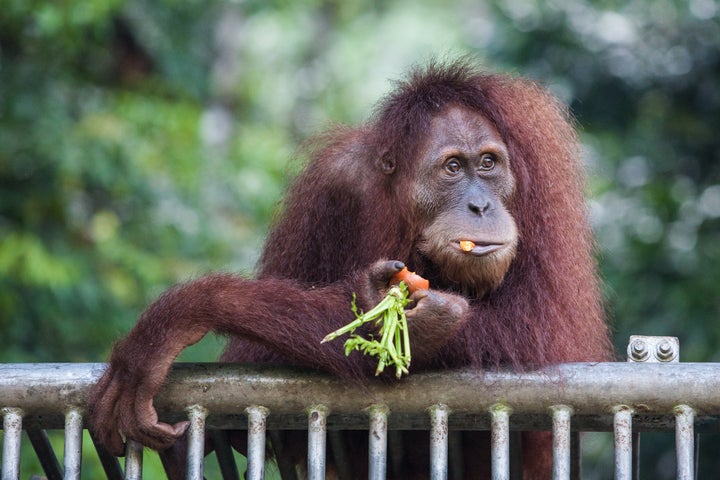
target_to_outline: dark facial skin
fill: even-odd
[[[516,252],[518,237],[516,225],[507,208],[515,191],[515,181],[510,169],[510,160],[507,147],[491,122],[481,115],[465,107],[451,106],[433,119],[426,144],[422,150],[416,173],[415,207],[425,224],[419,244],[419,249],[441,273],[446,281],[460,285],[463,290],[480,297],[501,283]],[[472,241],[475,246],[469,251],[462,250],[460,241]]]

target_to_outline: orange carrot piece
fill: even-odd
[[[465,240],[460,240],[459,243],[461,250],[465,252],[469,252],[473,250],[474,249],[476,245],[471,241]]]
[[[410,271],[405,267],[399,272],[392,276],[390,281],[390,285],[394,285],[404,281],[409,293],[412,293],[418,290],[428,290],[430,287],[428,280]]]

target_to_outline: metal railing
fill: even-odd
[[[191,420],[188,435],[188,478],[203,478],[205,434],[230,429],[247,430],[247,479],[263,479],[267,433],[285,430],[307,429],[307,474],[310,479],[325,479],[327,441],[340,429],[366,429],[369,433],[368,478],[386,478],[389,434],[397,430],[430,430],[430,479],[446,479],[448,474],[448,447],[455,431],[486,430],[491,432],[492,479],[511,479],[517,474],[511,444],[515,431],[549,430],[553,435],[553,479],[578,478],[579,431],[614,431],[616,480],[635,478],[638,435],[641,431],[675,430],[678,480],[695,477],[696,437],[701,432],[717,432],[720,415],[720,363],[677,363],[677,354],[667,356],[667,343],[645,336],[631,340],[628,357],[640,362],[563,364],[540,371],[522,373],[462,371],[416,373],[396,384],[373,383],[362,388],[328,376],[304,370],[253,365],[219,364],[176,364],[154,404],[165,421]],[[22,429],[26,430],[48,478],[80,478],[83,410],[88,389],[100,376],[106,364],[0,364],[0,406],[3,418],[2,480],[18,478]],[[129,441],[124,472],[115,458],[98,448],[101,461],[109,478],[142,478],[142,447]],[[64,464],[61,468],[43,430],[57,427],[65,430]],[[214,442],[221,463],[227,459],[218,443]],[[223,471],[234,469],[226,464]]]

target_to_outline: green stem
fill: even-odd
[[[329,341],[333,340],[339,336],[349,332],[351,332],[360,326],[365,322],[360,318],[359,318],[339,329],[332,332],[326,335],[321,341],[321,343],[325,343]]]
[[[398,285],[390,288],[387,295],[370,311],[363,313],[358,312],[355,295],[351,304],[352,310],[356,317],[354,321],[332,332],[324,337],[322,343],[328,342],[346,333],[351,334],[345,343],[345,354],[349,355],[353,350],[358,350],[364,354],[378,357],[378,362],[375,374],[378,375],[383,372],[386,366],[395,365],[395,374],[397,378],[409,373],[408,368],[410,364],[410,348],[408,326],[404,308],[409,302],[407,289],[403,281]],[[379,340],[370,340],[353,333],[360,325],[376,320]]]
[[[407,321],[406,316],[404,310],[401,316],[401,323],[403,338],[404,348],[404,352],[406,360],[406,366],[410,367],[409,366],[411,361],[411,354],[409,334]]]
[[[325,343],[334,339],[343,334],[351,332],[360,326],[377,318],[385,312],[391,309],[395,305],[398,300],[402,300],[404,296],[401,289],[396,285],[389,290],[387,295],[374,307],[369,311],[357,316],[356,320],[326,335],[320,342]]]

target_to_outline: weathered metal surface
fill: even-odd
[[[82,453],[82,439],[83,421],[81,413],[78,408],[72,408],[65,414],[65,431],[64,454],[64,480],[79,480],[81,477]]]
[[[679,480],[691,480],[695,477],[694,460],[694,429],[693,424],[694,416],[694,412],[692,408],[686,405],[679,405],[675,408],[676,420],[675,438],[676,442],[677,474],[676,478]]]
[[[2,480],[9,480],[16,479],[19,477],[20,459],[20,451],[23,419],[22,421],[23,412],[17,408],[2,408],[0,411],[3,417],[3,426],[4,434],[2,452]]]
[[[507,405],[497,404],[490,407],[491,423],[491,476],[492,480],[510,480],[510,438],[509,419],[512,411]]]
[[[264,454],[265,429],[308,429],[308,478],[324,479],[327,429],[368,429],[371,438],[369,468],[380,479],[386,474],[388,429],[430,429],[435,478],[447,477],[447,439],[453,429],[491,430],[493,478],[504,479],[509,477],[509,444],[512,431],[539,429],[554,430],[555,478],[567,478],[577,466],[571,465],[569,447],[578,430],[615,431],[615,478],[631,478],[633,435],[640,430],[676,430],[678,478],[690,478],[694,475],[697,432],[717,432],[720,413],[720,364],[679,364],[672,344],[659,339],[653,348],[645,340],[631,348],[638,363],[565,364],[535,372],[482,372],[470,370],[418,373],[396,383],[370,381],[365,385],[357,385],[315,372],[258,365],[210,364],[175,364],[155,403],[162,419],[170,421],[190,420],[188,464],[191,478],[201,478],[204,428],[247,428],[251,454]],[[82,415],[88,389],[103,372],[106,364],[0,364],[0,405],[3,415],[3,478],[17,478],[19,467],[19,446],[21,429],[66,428],[65,469],[66,478],[80,477]],[[142,447],[131,441],[127,444],[126,478],[142,478]],[[263,457],[251,461],[259,469],[248,478],[262,478]],[[665,363],[649,362],[650,352]]]
[[[553,480],[570,480],[571,466],[571,421],[572,411],[571,407],[563,405],[552,406],[553,436]]]
[[[327,408],[321,405],[310,407],[308,415],[308,480],[324,480],[326,467],[326,436],[327,430],[326,426]]]
[[[718,432],[717,417],[720,412],[720,363],[663,363],[591,363],[566,364],[536,372],[482,372],[469,370],[416,373],[397,383],[371,381],[365,386],[357,386],[326,375],[297,369],[252,365],[216,364],[178,364],[173,367],[165,386],[156,399],[156,405],[163,419],[182,420],[187,407],[194,404],[202,405],[209,410],[208,428],[247,428],[247,419],[242,412],[247,406],[260,404],[269,409],[267,428],[307,429],[307,408],[311,405],[323,405],[328,409],[327,428],[368,428],[364,409],[380,402],[389,407],[388,429],[429,429],[430,421],[424,410],[432,405],[442,403],[452,411],[448,421],[449,428],[488,430],[490,426],[487,412],[491,405],[502,402],[513,408],[511,429],[550,429],[552,425],[548,409],[557,404],[573,405],[573,426],[579,429],[613,431],[612,415],[615,405],[626,405],[633,410],[634,430],[674,429],[673,408],[683,403],[695,409],[695,430]],[[64,419],[60,413],[70,407],[83,408],[88,387],[102,374],[106,364],[0,364],[0,406],[21,408],[29,421],[47,427],[63,428]]]
[[[199,405],[192,405],[186,409],[189,425],[187,431],[187,438],[188,442],[187,449],[187,480],[202,480],[204,472],[205,440],[205,422],[207,415],[207,409]]]
[[[383,405],[373,405],[368,409],[369,423],[369,427],[368,434],[369,438],[368,475],[368,480],[382,480],[386,478],[387,466],[387,429],[388,409]]]
[[[143,446],[137,442],[130,440],[126,441],[125,458],[125,480],[142,480],[143,458]]]
[[[324,404],[335,413],[355,413],[377,403],[384,403],[395,413],[414,411],[443,401],[453,412],[484,411],[499,401],[513,405],[513,412],[545,413],[554,404],[571,404],[577,413],[603,411],[611,413],[613,406],[622,403],[647,413],[666,413],[679,403],[691,404],[700,412],[718,412],[720,408],[720,363],[639,364],[614,362],[610,363],[570,363],[532,372],[485,372],[468,370],[416,373],[397,383],[370,382],[364,388],[323,374],[297,369],[257,365],[217,363],[175,364],[157,402],[161,409],[184,410],[188,405],[201,404],[215,413],[237,412],[252,404],[262,404],[273,412],[286,413],[304,411],[308,404]],[[30,414],[56,411],[56,405],[84,405],[88,387],[96,381],[105,369],[106,364],[69,363],[65,364],[0,364],[0,405],[13,405]]]
[[[430,457],[431,465],[430,480],[446,480],[448,473],[448,422],[449,410],[444,404],[439,404],[431,406],[429,410],[431,428],[430,429]]]
[[[615,480],[632,480],[632,411],[629,407],[622,405],[617,408],[614,415],[614,433],[615,455]]]
[[[248,466],[246,476],[246,480],[262,480],[264,476],[265,453],[266,447],[266,420],[268,411],[265,407],[259,406],[251,406],[246,409],[248,420],[248,451],[247,456]]]

